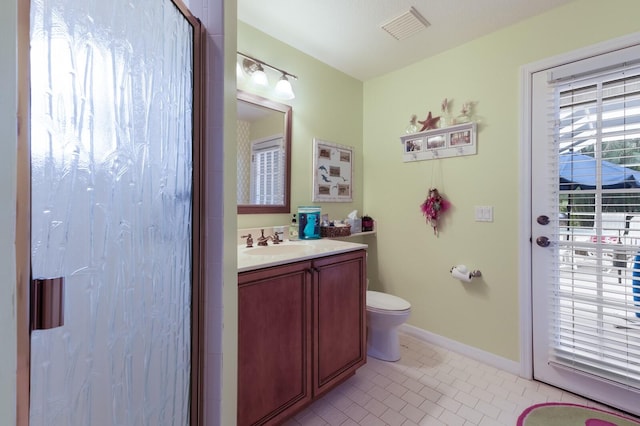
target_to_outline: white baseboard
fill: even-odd
[[[444,348],[468,357],[478,361],[515,375],[521,376],[522,369],[520,363],[512,360],[507,359],[471,346],[466,345],[461,343],[408,324],[402,324],[399,329],[402,332],[418,339]]]

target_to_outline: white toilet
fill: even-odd
[[[387,361],[396,361],[400,359],[400,348],[397,328],[409,318],[411,306],[409,302],[397,296],[375,291],[367,291],[366,297],[367,303],[367,323],[368,331],[367,354],[375,358]]]

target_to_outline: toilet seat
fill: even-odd
[[[410,309],[402,310],[401,311],[395,310],[390,310],[371,308],[372,307],[367,307],[367,312],[368,312],[372,314],[379,314],[389,316],[391,317],[396,316],[400,316],[407,315],[410,311]]]
[[[374,291],[367,291],[366,300],[367,310],[375,312],[386,312],[390,314],[400,314],[410,310],[411,304],[405,300],[397,296],[385,293]]]

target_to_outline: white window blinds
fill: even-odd
[[[282,137],[252,143],[251,194],[252,204],[267,205],[280,205],[284,204],[284,146]]]
[[[549,335],[551,339],[549,362],[567,367],[630,387],[640,389],[640,67],[621,65],[614,69],[608,67],[597,74],[575,77],[568,76],[549,83],[549,162],[557,166],[549,184],[551,196],[557,212],[557,254],[549,294],[550,323]]]

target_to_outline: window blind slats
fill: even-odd
[[[598,359],[603,363],[607,363],[609,368],[613,368],[630,372],[639,376],[636,370],[640,364],[634,361],[630,356],[638,358],[638,352],[630,353],[628,349],[623,344],[617,348],[610,342],[605,342],[586,339],[582,341],[576,339],[574,333],[567,332],[565,335],[559,334],[562,338],[557,343],[562,345],[564,352],[571,348],[580,352],[580,355],[594,359]],[[596,349],[600,344],[606,343],[608,349],[604,352]],[[571,344],[568,343],[570,340]]]
[[[556,208],[556,258],[549,279],[548,306],[552,312],[549,333],[551,345],[548,361],[565,365],[640,389],[640,261],[636,263],[635,258],[640,252],[640,68],[636,67],[619,72],[608,69],[600,75],[581,76],[580,80],[562,79],[548,93],[549,160],[558,171],[549,182],[549,193]]]
[[[284,163],[284,150],[282,138],[276,138],[252,144],[252,160],[251,199],[254,204],[267,205],[284,204],[284,182],[282,170]]]

